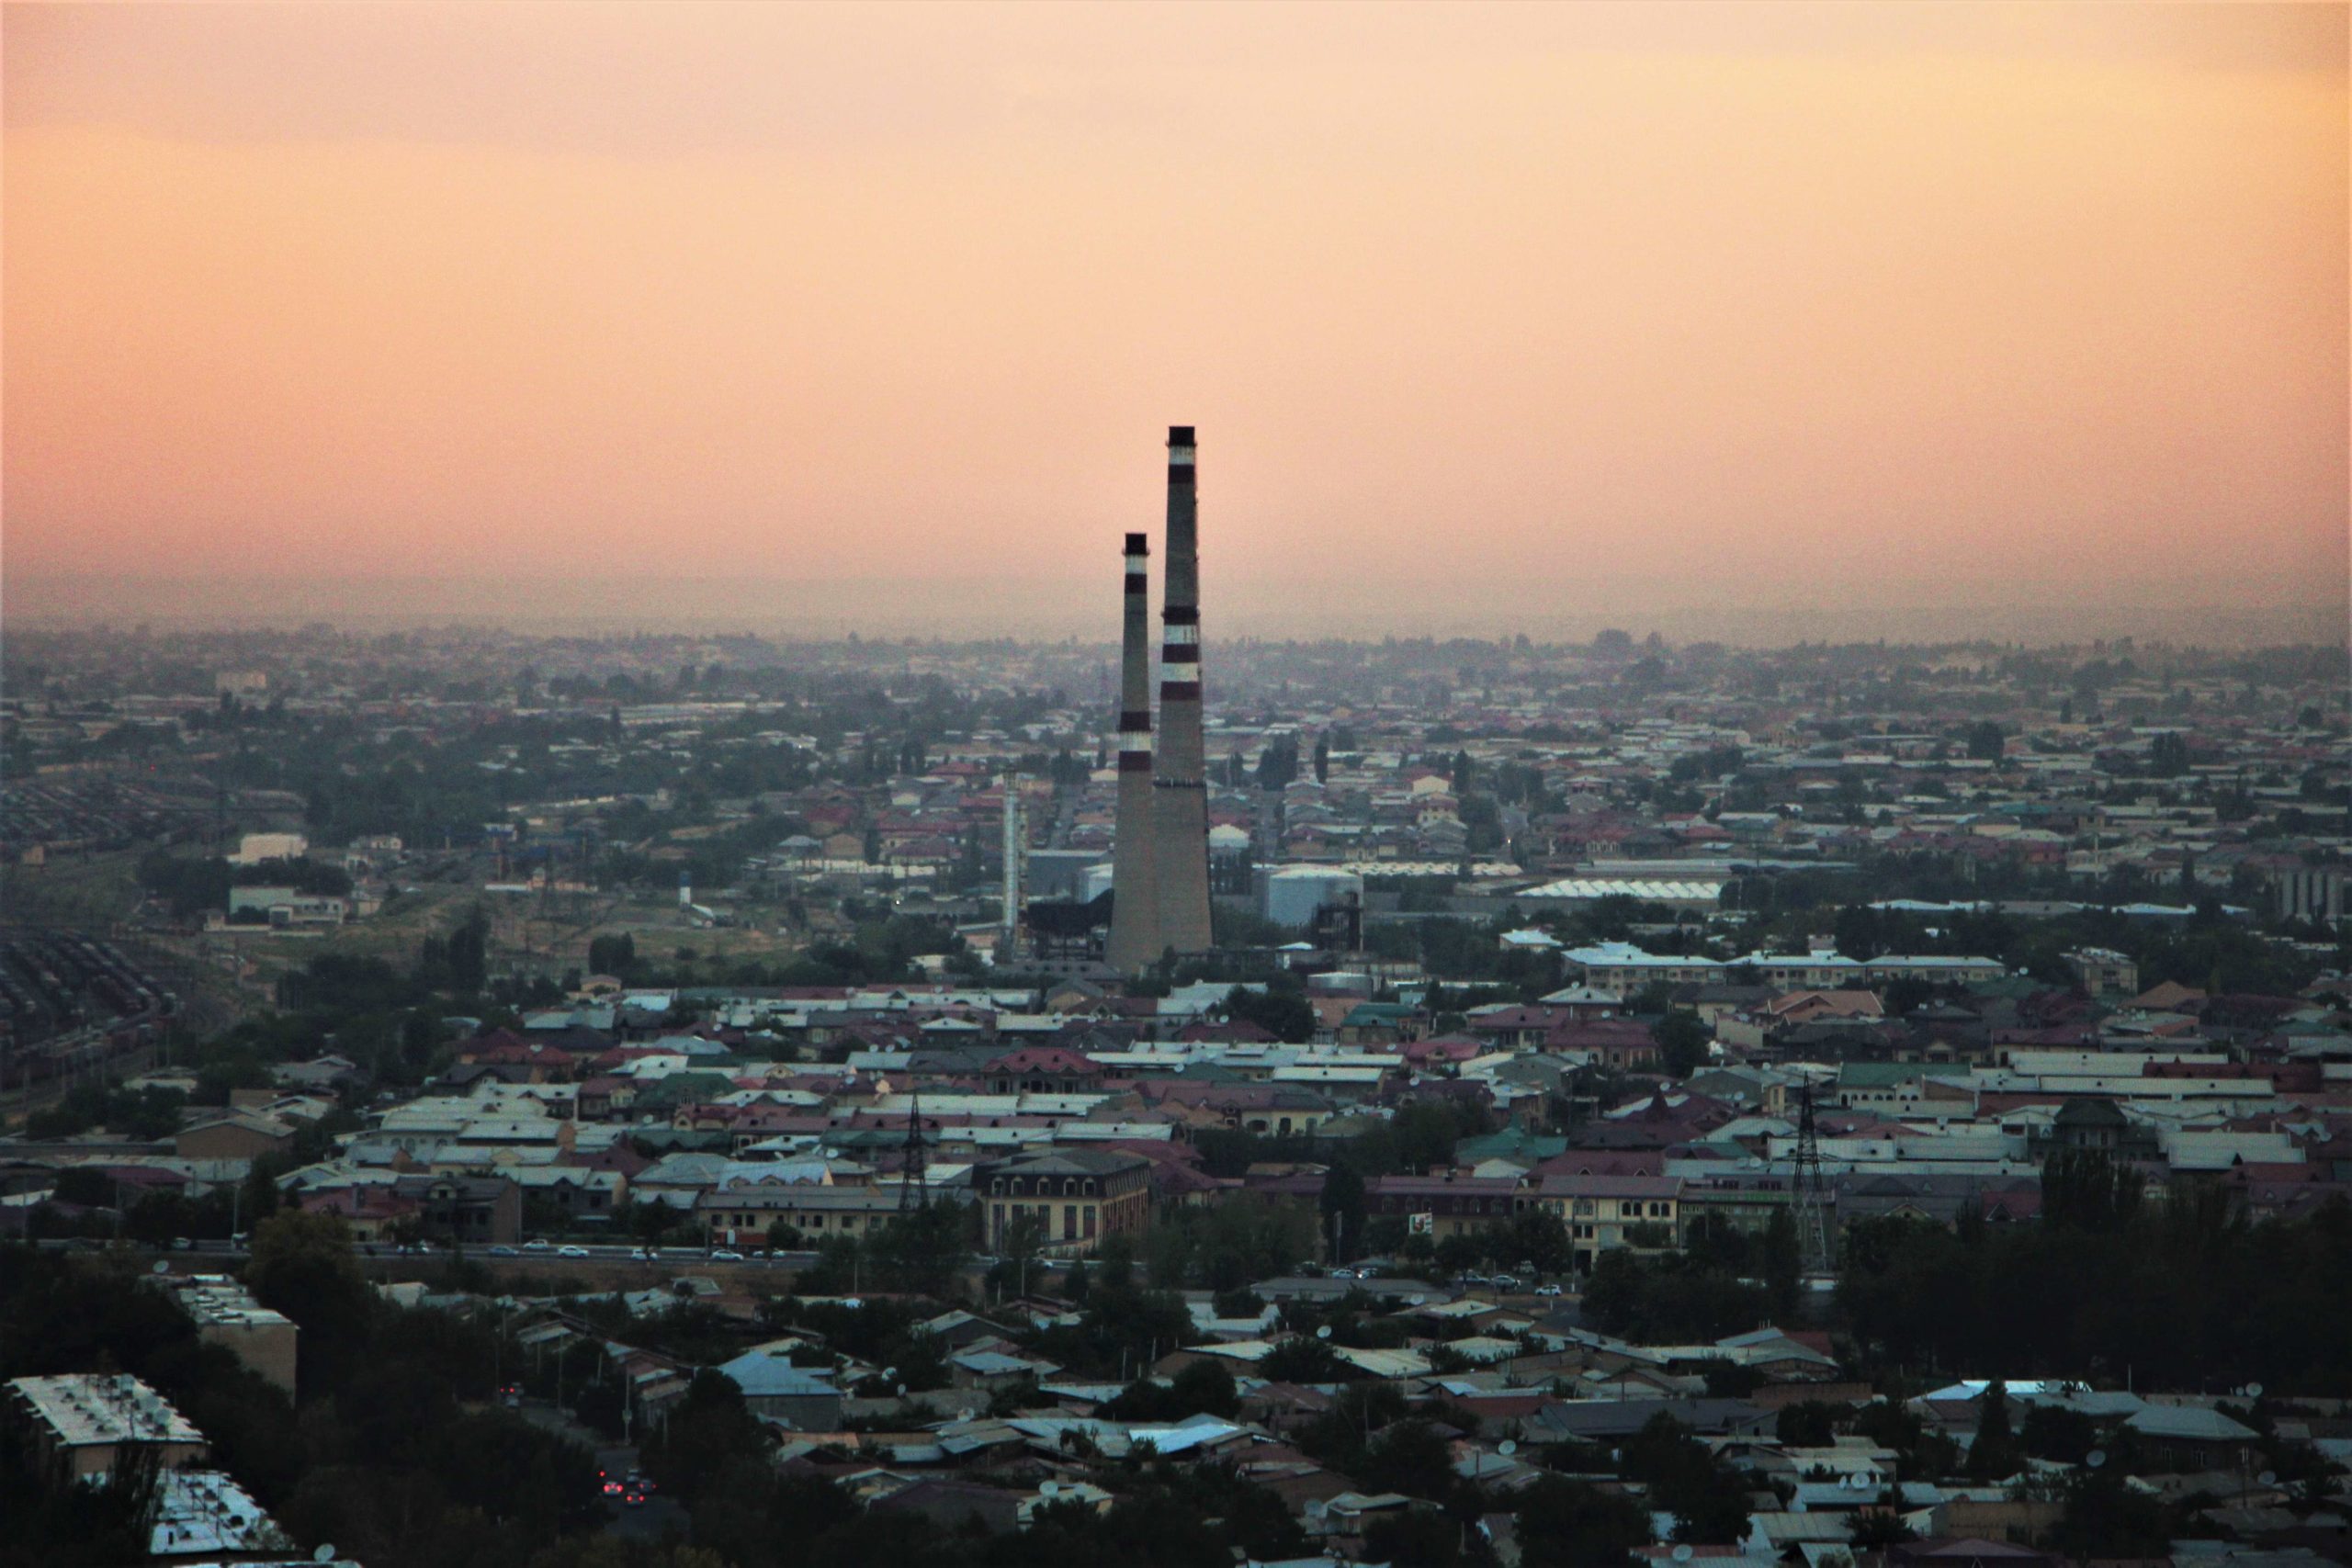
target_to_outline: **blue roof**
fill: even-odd
[[[817,1397],[839,1394],[829,1371],[795,1366],[784,1356],[754,1349],[713,1369],[735,1382],[747,1398],[803,1396]]]

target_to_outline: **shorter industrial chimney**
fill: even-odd
[[[1114,829],[1113,917],[1105,960],[1122,973],[1134,974],[1159,959],[1162,952],[1155,860],[1153,721],[1151,712],[1148,540],[1143,533],[1125,535],[1121,684],[1118,714],[1118,773]]]

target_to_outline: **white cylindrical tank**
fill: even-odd
[[[1317,907],[1338,903],[1351,894],[1361,899],[1364,881],[1359,873],[1330,866],[1298,865],[1280,868],[1270,873],[1264,880],[1264,918],[1289,929],[1304,929],[1311,923]]]

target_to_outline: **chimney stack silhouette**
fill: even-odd
[[[1125,535],[1124,610],[1118,740],[1118,778],[1115,807],[1113,915],[1105,960],[1123,974],[1135,974],[1158,960],[1163,950],[1154,857],[1156,833],[1147,535],[1132,532]]]
[[[1193,426],[1170,427],[1159,736],[1161,740],[1152,781],[1154,829],[1152,860],[1159,903],[1157,942],[1182,953],[1204,952],[1212,945],[1207,857],[1207,833],[1200,661],[1195,434]]]

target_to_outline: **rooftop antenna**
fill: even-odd
[[[1814,1274],[1827,1273],[1830,1263],[1826,1212],[1826,1193],[1821,1165],[1812,1088],[1809,1081],[1799,1085],[1799,1116],[1792,1197],[1793,1216],[1797,1227],[1803,1270]]]

